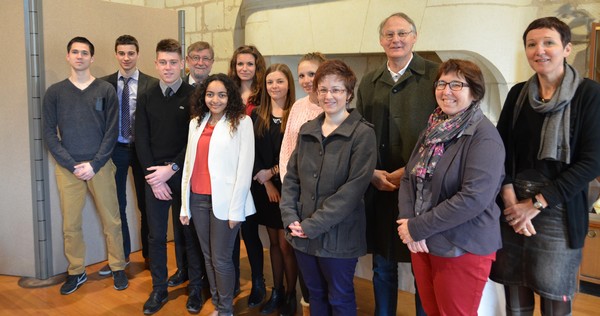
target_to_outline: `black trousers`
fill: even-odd
[[[201,279],[202,275],[201,266],[201,252],[198,246],[198,243],[193,241],[196,237],[195,231],[189,226],[183,226],[179,219],[179,214],[181,206],[181,172],[177,172],[167,183],[171,189],[172,193],[172,200],[168,201],[160,200],[156,199],[150,186],[146,182],[146,204],[149,232],[149,247],[150,267],[153,285],[153,290],[166,291],[168,278],[166,245],[167,239],[167,231],[169,212],[170,207],[173,211],[173,228],[176,253],[178,245],[185,252],[187,246],[186,267],[190,281],[189,287],[201,287]]]
[[[130,233],[128,226],[128,221],[126,212],[127,202],[127,196],[126,196],[129,167],[131,167],[133,176],[137,202],[137,206],[140,212],[141,224],[141,230],[140,234],[142,247],[142,253],[144,258],[148,258],[148,225],[146,216],[145,183],[144,173],[138,159],[134,144],[125,144],[117,143],[113,151],[112,158],[116,168],[115,178],[122,226],[123,242],[123,246],[126,260],[129,256],[131,251]]]

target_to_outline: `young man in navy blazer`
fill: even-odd
[[[119,100],[119,132],[117,142],[112,154],[112,159],[117,169],[115,177],[122,229],[124,255],[128,264],[131,250],[131,242],[126,211],[127,203],[126,188],[129,167],[132,168],[137,203],[141,219],[141,231],[142,253],[148,269],[148,225],[147,221],[144,188],[145,183],[144,174],[138,159],[135,147],[135,136],[133,131],[137,101],[151,86],[157,84],[159,80],[141,72],[137,67],[137,62],[139,55],[139,45],[137,39],[130,35],[122,35],[115,40],[115,56],[119,65],[119,70],[112,74],[101,78],[114,86]],[[110,267],[107,265],[99,271],[100,276],[110,274]]]

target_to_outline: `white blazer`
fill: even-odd
[[[256,211],[250,189],[252,178],[255,145],[254,144],[253,123],[249,116],[245,116],[241,119],[235,133],[231,133],[230,125],[224,115],[215,126],[209,145],[208,163],[211,185],[213,214],[219,219],[224,220],[245,221],[246,217],[257,212]],[[197,145],[202,132],[208,121],[210,115],[206,115],[198,127],[198,117],[190,121],[186,154],[182,173],[182,204],[180,216],[187,216],[191,218],[190,208],[191,178],[196,158]]]

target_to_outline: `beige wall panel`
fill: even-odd
[[[0,157],[0,173],[2,177],[0,184],[0,274],[34,276],[35,272],[34,238],[33,231],[32,196],[29,135],[29,111],[27,99],[27,71],[25,46],[24,15],[23,0],[4,0],[1,5],[0,18],[4,28],[10,28],[11,31],[0,32],[0,42],[5,43],[0,50],[0,59],[3,63],[2,71],[4,75],[0,77],[0,93],[2,100],[0,107],[0,146],[2,153]]]
[[[117,37],[124,34],[132,35],[137,38],[140,44],[140,57],[138,64],[139,69],[148,74],[155,76],[154,60],[156,43],[163,38],[177,38],[177,12],[172,10],[157,9],[91,0],[55,0],[43,2],[43,30],[46,71],[46,82],[47,86],[68,77],[69,69],[66,59],[66,45],[70,39],[76,36],[85,36],[94,44],[96,50],[91,71],[94,76],[99,77],[116,71],[118,66],[114,57],[114,42]]]
[[[43,17],[44,57],[46,74],[45,78],[47,87],[69,76],[70,69],[66,61],[66,46],[69,40],[76,36],[85,36],[95,45],[94,62],[90,71],[96,78],[115,72],[118,66],[114,57],[114,40],[123,33],[135,36],[140,43],[140,59],[137,66],[144,72],[156,77],[154,63],[156,42],[164,38],[177,38],[178,32],[177,11],[157,9],[91,0],[54,0],[43,2]],[[62,232],[62,220],[54,173],[55,160],[49,159],[49,176],[52,231],[53,274],[66,272],[67,262],[64,254]],[[84,222],[83,229],[87,248],[86,264],[92,264],[106,259],[106,250],[101,226],[92,199],[88,196],[83,218]],[[128,215],[132,244],[132,251],[139,250],[139,215],[134,202],[131,181],[128,185]]]

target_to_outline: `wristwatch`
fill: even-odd
[[[532,198],[533,206],[540,211],[543,211],[545,208],[541,202],[534,196]]]
[[[169,165],[170,165],[172,170],[175,172],[176,172],[181,168],[174,162],[168,162],[164,164]]]

